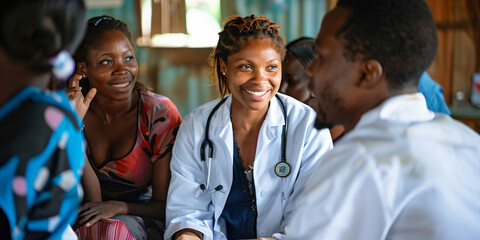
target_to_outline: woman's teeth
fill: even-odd
[[[127,83],[117,84],[112,84],[113,87],[120,88],[128,86],[130,82],[125,82]]]
[[[248,92],[250,94],[257,96],[263,96],[267,91],[258,92],[247,90],[245,91]]]

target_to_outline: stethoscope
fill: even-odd
[[[216,191],[220,191],[224,187],[221,185],[219,185],[212,190],[209,189],[210,185],[211,163],[213,155],[214,147],[212,142],[209,138],[209,128],[211,119],[220,106],[226,101],[227,97],[225,97],[213,108],[208,117],[205,130],[205,136],[200,149],[201,160],[203,164],[202,170],[204,175],[204,184],[200,184],[200,188],[203,192],[208,193],[212,193]],[[284,104],[278,95],[275,95],[282,107],[284,118],[284,123],[282,131],[282,142],[281,147],[282,152],[281,161],[276,164],[274,169],[276,176],[283,178],[289,175],[291,170],[290,166],[286,161],[286,148],[285,150],[286,143],[287,121],[286,110]],[[205,148],[208,147],[208,161],[206,161],[205,154]]]

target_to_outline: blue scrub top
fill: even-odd
[[[256,238],[256,222],[257,214],[255,196],[255,191],[254,186],[251,194],[249,188],[249,183],[245,174],[237,146],[236,142],[234,141],[234,148],[233,181],[231,189],[221,216],[225,220],[227,228],[227,239],[252,239]]]
[[[444,113],[450,115],[451,113],[445,101],[443,94],[443,88],[429,76],[427,72],[424,72],[420,78],[419,82],[418,91],[422,93],[425,97],[428,109],[434,112],[440,113]]]

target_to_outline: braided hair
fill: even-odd
[[[229,17],[224,25],[223,29],[219,34],[219,39],[216,47],[211,55],[212,72],[214,77],[213,81],[218,80],[219,90],[222,97],[223,97],[230,92],[226,78],[221,71],[221,61],[223,61],[226,65],[228,57],[240,51],[248,42],[252,38],[264,38],[271,39],[275,49],[282,56],[282,61],[285,54],[285,42],[283,37],[279,33],[280,26],[264,16],[257,17],[253,14],[247,17],[233,16]]]
[[[82,0],[16,0],[17,1],[3,1],[0,10],[0,45],[10,58],[23,64],[31,71],[39,73],[45,73],[53,70],[53,65],[50,59],[65,50],[72,54],[80,42],[85,31],[86,19],[86,10]]]

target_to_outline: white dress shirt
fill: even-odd
[[[302,194],[297,201],[292,218],[286,228],[286,239],[369,239],[480,239],[480,136],[463,124],[444,114],[435,114],[427,109],[424,97],[421,93],[392,97],[377,107],[364,114],[354,129],[335,144],[334,150],[329,152],[313,172]]]
[[[200,159],[200,148],[205,136],[205,131],[207,119],[210,113],[219,100],[212,101],[197,108],[184,118],[177,135],[172,154],[171,165],[171,180],[167,198],[165,239],[171,238],[175,232],[187,228],[194,229],[203,233],[204,239],[226,239],[226,227],[225,222],[221,217],[233,180],[233,130],[230,117],[231,95],[227,99],[213,115],[209,128],[209,137],[215,147],[211,167],[211,177],[209,191],[221,185],[223,189],[210,193],[205,193],[200,189],[200,185],[205,183],[202,163]],[[286,161],[291,167],[290,175],[284,178],[278,177],[275,173],[274,168],[281,158],[282,129],[285,122],[282,105],[276,97],[271,99],[268,111],[259,133],[254,164],[254,173],[257,210],[257,237],[271,237],[275,234],[279,236],[291,214],[294,203],[310,174],[326,152],[332,149],[332,140],[328,130],[318,130],[314,129],[315,112],[308,106],[288,96],[278,93],[284,106],[287,115],[286,152]]]

